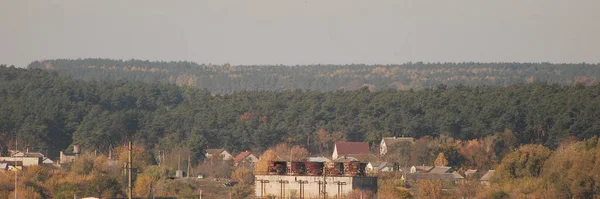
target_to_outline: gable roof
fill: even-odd
[[[474,169],[468,169],[465,173],[464,172],[465,176],[467,176],[475,174],[478,170]]]
[[[43,158],[45,157],[42,153],[36,152],[23,152],[19,151],[17,152],[13,152],[11,155],[11,157],[39,157]]]
[[[457,172],[455,171],[451,173],[453,174],[451,175],[453,175],[455,179],[464,179],[464,177]]]
[[[222,151],[225,149],[221,148],[219,149],[206,149],[206,153],[208,154],[212,154],[211,155],[218,151]]]
[[[437,174],[450,173],[451,169],[451,167],[437,166],[432,169],[428,171],[430,172],[427,173]]]
[[[388,162],[382,161],[372,161],[367,164],[372,164],[370,165],[374,168],[378,168],[382,165],[384,165]]]
[[[412,137],[385,137],[381,140],[388,146],[392,144],[397,143],[401,141],[407,141],[412,143],[414,142],[414,138]]]
[[[308,160],[306,161],[311,162],[331,162],[331,160],[330,159],[323,156],[319,156],[321,157],[308,157]]]
[[[369,146],[370,145],[366,142],[336,142],[335,147],[336,147],[338,156],[352,154],[366,154],[370,153]]]
[[[389,162],[385,162],[385,164],[383,164],[379,165],[378,169],[381,170],[382,170],[387,167],[390,168],[390,166],[393,170],[394,164],[395,163]]]
[[[242,152],[237,155],[234,159],[234,163],[237,163],[242,161],[247,157],[253,153],[246,151],[244,152]]]
[[[480,181],[490,181],[490,180],[493,176],[495,172],[495,170],[490,170],[486,173],[480,178]]]
[[[333,161],[336,162],[352,162],[359,161],[359,160],[353,157],[341,157]]]
[[[453,175],[454,174],[448,173],[441,174],[421,173],[409,173],[402,176],[407,180],[417,181],[421,180],[430,179],[435,179],[447,181],[454,181],[455,179]]]
[[[423,165],[421,166],[417,166],[415,167],[418,172],[428,172],[434,168],[431,166],[427,166]]]
[[[212,156],[213,157],[219,157],[223,152],[227,152],[225,153],[230,154],[224,149],[217,149],[213,151]]]

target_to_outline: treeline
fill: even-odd
[[[27,67],[55,71],[60,75],[86,80],[124,80],[151,83],[161,82],[195,87],[205,89],[214,94],[227,94],[243,91],[280,91],[297,89],[328,92],[342,89],[347,90],[357,90],[365,86],[374,91],[391,89],[400,90],[431,88],[441,84],[452,86],[462,85],[471,87],[483,85],[498,86],[519,85],[537,83],[544,83],[566,85],[581,83],[589,85],[596,84],[600,77],[600,66],[596,64],[506,63],[477,63],[473,62],[459,63],[409,63],[398,65],[364,65],[360,64],[342,65],[319,65],[293,66],[273,65],[267,66],[261,65],[241,66],[202,64],[190,62],[156,62],[136,60],[84,59],[71,60],[65,59],[34,61]]]
[[[246,92],[214,96],[209,92],[191,87],[180,87],[168,84],[150,84],[120,81],[113,82],[76,80],[40,70],[0,66],[0,115],[1,149],[4,155],[7,149],[14,147],[14,139],[19,138],[19,149],[40,150],[56,157],[58,152],[74,144],[82,145],[83,149],[105,152],[130,140],[150,151],[167,151],[179,147],[191,148],[197,158],[201,158],[206,147],[224,147],[235,152],[245,150],[262,151],[275,143],[283,142],[306,147],[312,153],[320,152],[326,146],[314,139],[327,134],[342,140],[370,142],[373,147],[384,136],[446,136],[462,140],[470,140],[503,133],[507,129],[511,130],[518,144],[539,143],[554,149],[566,137],[573,136],[580,139],[592,137],[600,132],[600,114],[599,85],[587,86],[580,84],[573,86],[538,84],[501,87],[482,86],[474,87],[459,86],[448,88],[442,85],[417,91],[405,91],[387,90],[371,93],[366,87],[356,91],[320,92],[316,91]]]

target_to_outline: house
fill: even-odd
[[[381,172],[390,172],[395,170],[393,169],[399,169],[398,166],[391,162],[386,162],[385,164],[381,164],[378,169],[380,173]]]
[[[365,168],[368,172],[375,172],[379,171],[379,167],[382,165],[384,165],[388,162],[380,161],[372,161],[368,163]]]
[[[425,173],[406,173],[401,176],[401,180],[403,180],[405,184],[405,187],[415,187],[417,186],[419,181],[424,180],[438,180],[442,182],[442,187],[450,187],[455,184],[455,179],[453,175],[454,174],[448,173],[439,174]]]
[[[475,175],[478,171],[479,170],[473,169],[468,169],[468,170],[464,172],[465,177],[469,178]]]
[[[233,158],[233,156],[228,152],[224,149],[222,148],[220,149],[207,149],[205,155],[207,159],[209,159],[215,157],[222,157],[222,160],[232,160]]]
[[[17,151],[11,151],[11,157],[33,157],[42,158],[42,164],[46,164],[53,165],[54,163],[54,161],[47,157],[46,158],[44,154],[37,152],[29,152],[29,150],[25,151],[27,152]]]
[[[251,152],[246,151],[238,154],[234,159],[234,163],[235,165],[242,164],[248,164],[253,165],[258,162],[258,158],[251,153]]]
[[[60,158],[59,163],[62,164],[67,164],[71,163],[75,160],[78,155],[79,154],[73,153],[60,151]]]
[[[414,138],[412,137],[384,137],[381,142],[379,146],[379,152],[380,156],[381,156],[385,155],[388,151],[388,147],[396,143],[398,143],[402,141],[406,141],[412,143],[410,144],[414,143]]]
[[[21,162],[21,165],[26,167],[36,165],[41,165],[42,163],[42,158],[40,157],[0,157],[0,161],[7,162],[13,162],[18,161],[16,162]],[[11,166],[10,163],[9,166]]]
[[[464,177],[456,171],[453,171],[452,174],[454,176],[455,182],[460,183],[464,182],[465,181],[465,177]]]
[[[79,156],[80,152],[79,146],[78,145],[74,145],[73,148],[73,152],[66,152],[60,151],[60,156],[59,163],[62,164],[68,164],[74,161]]]
[[[338,159],[338,157],[341,157],[351,155],[357,155],[370,154],[369,145],[367,142],[336,142],[334,148],[333,154],[332,155],[332,159]]]
[[[490,183],[491,178],[494,176],[495,172],[495,170],[490,170],[484,174],[480,179],[480,183],[485,185],[489,185]]]
[[[50,165],[54,165],[55,163],[54,161],[47,157],[44,157],[42,161],[43,164]]]

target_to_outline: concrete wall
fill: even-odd
[[[323,188],[318,182],[323,180],[323,176],[295,176],[273,175],[256,175],[255,196],[260,197],[261,195],[261,183],[257,180],[267,180],[270,182],[263,184],[265,192],[263,196],[273,195],[279,198],[281,194],[281,183],[278,182],[282,180],[288,182],[285,186],[284,193],[285,191],[285,198],[289,198],[292,196],[299,197],[300,191],[300,185],[299,181],[307,181],[308,183],[304,184],[304,198],[319,198],[319,190]],[[326,177],[327,182],[326,187],[328,197],[335,197],[338,193],[338,187],[342,195],[348,194],[353,189],[361,189],[370,190],[376,193],[377,187],[377,177]],[[345,183],[346,185],[338,186],[337,182]]]

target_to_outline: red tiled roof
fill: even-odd
[[[369,144],[366,142],[336,142],[335,146],[337,150],[337,152],[339,156],[343,155],[352,154],[367,154],[370,152],[369,148]]]
[[[242,161],[251,154],[251,152],[245,151],[246,152],[242,152],[235,157],[234,159],[234,163],[238,163],[238,162]]]

